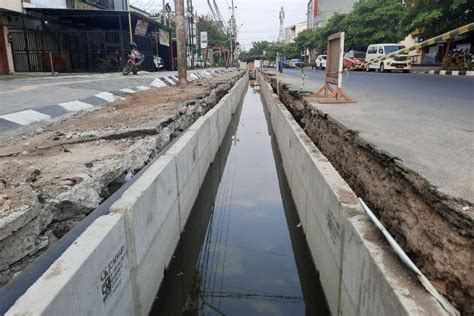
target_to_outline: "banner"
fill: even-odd
[[[208,33],[206,32],[200,32],[200,39],[201,49],[203,49],[207,48],[208,44]]]
[[[169,32],[162,29],[159,29],[159,38],[160,44],[169,47],[170,45],[170,34]]]
[[[138,20],[135,28],[135,35],[138,36],[145,36],[147,32],[148,28],[148,21]]]

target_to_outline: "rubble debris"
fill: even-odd
[[[166,87],[130,95],[127,99],[118,101],[96,111],[80,112],[73,116],[45,127],[41,131],[8,139],[0,143],[0,204],[0,286],[2,286],[78,223],[155,157],[167,144],[217,103],[244,73],[230,72],[218,77],[200,80],[201,86],[191,83],[187,89],[181,91],[176,87]]]

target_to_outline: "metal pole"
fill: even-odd
[[[132,26],[131,16],[130,7],[130,0],[127,0],[127,5],[129,28],[129,37],[131,43],[133,41]]]
[[[163,24],[166,25],[166,21],[165,12],[166,12],[165,7],[166,3],[165,5],[165,0],[163,0],[162,3],[162,19],[161,19]]]
[[[54,76],[54,67],[53,63],[52,52],[49,52],[49,56],[51,71],[51,75]]]
[[[25,14],[23,6],[23,0],[22,3],[22,19],[23,33],[25,46],[27,61],[28,67],[28,71],[32,71],[31,67],[30,54],[28,41],[27,36],[25,20],[24,16]]]
[[[120,55],[118,63],[119,65],[119,71],[122,66],[122,61],[125,57],[124,45],[123,40],[123,34],[122,21],[122,17],[123,16],[119,15],[119,30],[120,48]]]
[[[232,64],[234,60],[234,54],[235,52],[233,48],[233,39],[236,39],[236,26],[235,13],[235,9],[234,0],[231,1],[232,9],[232,28],[231,30],[232,34],[231,41],[231,60]]]
[[[277,91],[278,99],[280,96],[280,79],[279,81],[280,77],[279,69],[280,63],[279,65],[280,61],[279,54],[277,51],[276,58],[276,77]]]
[[[233,49],[232,40],[232,31],[230,27],[229,28],[229,39],[230,51],[229,66],[233,65],[232,64]]]
[[[184,6],[184,0],[175,0],[176,8],[176,17],[175,22],[176,26],[177,48],[178,75],[179,82],[180,86],[185,87],[187,84],[187,75],[186,52],[186,45],[185,41],[186,41],[185,27]]]

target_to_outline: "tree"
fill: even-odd
[[[416,30],[417,30],[422,37],[426,39],[436,36],[472,22],[474,21],[474,8],[472,0],[418,0],[413,2],[404,20],[406,34]]]
[[[346,32],[346,45],[347,49],[365,50],[370,43],[398,42],[406,36],[406,33],[401,22],[405,17],[408,10],[407,5],[403,4],[398,0],[367,0],[355,3],[352,13],[346,14],[337,14],[331,18],[321,34],[325,38],[334,33],[342,31]]]
[[[339,32],[345,32],[345,45],[346,49],[365,50],[369,44],[379,42],[397,42],[405,37],[405,30],[401,22],[408,13],[408,9],[407,5],[402,4],[400,0],[361,0],[354,4],[353,11],[347,14],[335,14],[328,22],[325,27],[306,30],[300,33],[295,39],[295,43],[300,51],[308,49],[315,49],[319,52],[326,52],[327,38],[332,34]]]
[[[208,32],[208,46],[212,47],[215,46],[223,46],[229,48],[229,41],[228,37],[219,27],[216,21],[208,15],[200,17],[198,25],[199,32]]]
[[[312,28],[314,29],[309,29],[305,30],[298,34],[298,35],[294,40],[295,45],[297,46],[300,51],[304,51],[307,49],[323,48],[322,45],[325,41],[322,36],[322,29],[318,28]]]

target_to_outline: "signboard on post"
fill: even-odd
[[[201,49],[206,49],[208,45],[208,33],[206,32],[200,32],[200,39]]]
[[[135,35],[138,36],[145,36],[147,32],[148,28],[148,22],[143,20],[138,20],[136,24],[135,31]]]
[[[358,102],[354,100],[346,93],[342,89],[343,53],[344,55],[344,32],[339,32],[328,37],[326,70],[325,77],[325,84],[316,92],[315,96],[319,98],[318,103],[353,103]]]
[[[170,33],[168,31],[161,29],[159,29],[159,41],[161,45],[169,47],[170,45]]]

